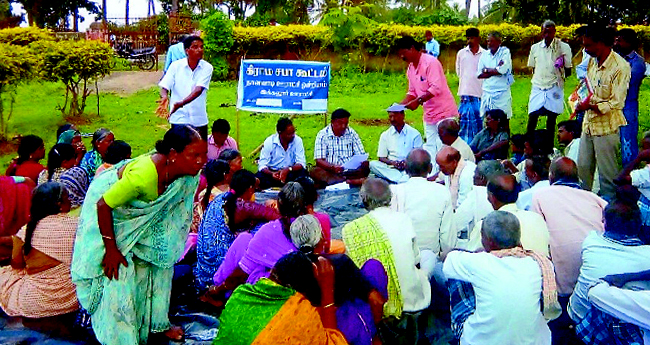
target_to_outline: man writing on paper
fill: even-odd
[[[419,131],[405,123],[404,119],[405,117],[404,110],[407,108],[403,105],[395,103],[390,107],[387,110],[391,127],[382,133],[380,137],[377,156],[379,160],[370,162],[370,169],[376,176],[393,183],[402,183],[409,180],[409,176],[406,171],[406,157],[413,149],[422,147],[422,138]]]
[[[319,131],[315,140],[314,155],[316,165],[311,172],[311,176],[314,180],[318,188],[323,188],[327,186],[343,182],[353,185],[361,185],[369,173],[369,164],[365,150],[359,136],[353,129],[348,126],[350,114],[347,110],[341,109],[337,109],[332,113],[330,125]],[[351,167],[348,163],[361,160],[360,164],[355,164]]]
[[[208,136],[208,120],[206,108],[207,92],[212,75],[213,69],[212,65],[203,60],[203,40],[197,36],[190,36],[183,41],[187,57],[173,62],[160,82],[161,92],[160,106],[155,111],[159,116],[167,118],[172,126],[181,126],[190,125],[196,129],[205,141]],[[171,103],[168,95],[171,90]],[[170,111],[166,113],[169,105]]]

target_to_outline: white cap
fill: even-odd
[[[393,103],[390,107],[385,110],[388,112],[403,112],[407,109],[404,105],[397,103]]]

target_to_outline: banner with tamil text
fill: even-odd
[[[310,114],[327,112],[327,107],[330,79],[330,62],[296,61],[274,60],[242,60],[239,75],[237,108],[241,110],[259,112],[292,113]]]

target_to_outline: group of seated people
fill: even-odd
[[[650,166],[637,169],[640,162],[650,162],[650,134],[644,137],[640,156],[620,173],[616,197],[609,202],[581,186],[574,157],[579,128],[571,120],[559,123],[558,141],[565,146],[565,155],[549,148],[545,131],[510,137],[502,110],[487,111],[485,128],[468,144],[458,137],[459,125],[455,119],[442,120],[437,129],[444,146],[433,155],[422,147],[421,133],[404,122],[404,107],[396,104],[387,109],[391,127],[379,137],[378,161],[359,161],[356,166],[345,165],[352,157],[366,154],[359,136],[349,125],[350,113],[342,109],[332,112],[331,123],[317,134],[314,153],[315,167],[307,168],[303,143],[290,119],[280,118],[275,133],[264,141],[256,174],[244,168],[227,120],[216,120],[207,143],[189,125],[172,128],[156,146],[156,151],[131,160],[130,147],[103,128],[93,134],[93,150],[86,153],[80,134],[72,125],[59,130],[57,144],[49,151],[47,168],[38,163],[45,155],[43,140],[34,136],[23,137],[17,157],[0,180],[0,249],[4,249],[5,267],[0,268],[0,307],[8,316],[90,325],[100,344],[141,344],[155,336],[182,341],[184,331],[168,322],[169,305],[174,303],[173,286],[179,275],[190,276],[196,305],[221,317],[215,344],[339,344],[422,343],[428,338],[421,321],[432,310],[447,310],[451,335],[462,344],[630,344],[650,339],[650,303],[647,284],[650,273],[650,238],[645,226],[650,218]],[[343,226],[341,239],[333,238],[330,216],[315,209],[320,187],[343,182],[360,187],[359,196],[368,213]],[[277,199],[256,203],[256,191],[278,187]]]

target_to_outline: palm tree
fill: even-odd
[[[130,0],[126,0],[125,17],[125,25],[129,26],[129,14]]]

